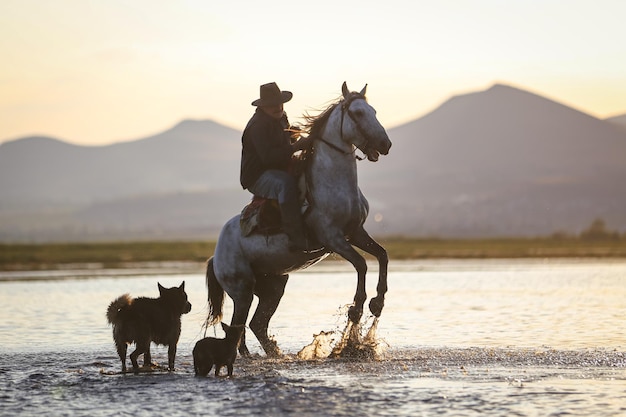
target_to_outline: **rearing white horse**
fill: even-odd
[[[369,302],[369,309],[378,318],[382,311],[387,290],[387,252],[363,228],[370,206],[358,187],[355,149],[360,149],[370,161],[377,161],[380,154],[387,155],[391,146],[387,133],[377,119],[375,110],[366,102],[365,94],[367,85],[359,92],[349,92],[345,82],[342,86],[342,98],[316,117],[308,119],[309,136],[315,139],[305,172],[308,189],[307,196],[310,206],[305,216],[306,229],[325,247],[322,251],[309,254],[290,252],[286,234],[243,236],[240,229],[240,215],[236,216],[227,222],[220,233],[213,257],[208,261],[206,279],[208,289],[209,311],[208,324],[215,324],[221,319],[224,291],[233,299],[234,309],[231,325],[242,325],[246,323],[254,294],[258,297],[258,306],[249,325],[268,357],[282,355],[276,343],[267,336],[268,325],[282,297],[290,273],[313,265],[331,253],[336,253],[350,262],[356,270],[358,279],[354,302],[347,315],[353,323],[359,323],[367,297],[365,283],[367,267],[365,259],[354,249],[353,245],[376,257],[379,264],[379,275],[376,297]],[[243,337],[239,350],[241,354],[249,354]]]

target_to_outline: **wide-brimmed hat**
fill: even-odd
[[[250,103],[254,106],[273,106],[281,104],[289,101],[293,96],[292,92],[288,91],[281,91],[275,82],[260,85],[260,98]]]

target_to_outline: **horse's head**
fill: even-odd
[[[342,113],[341,130],[342,140],[351,143],[361,150],[367,157],[371,161],[377,161],[380,155],[387,155],[392,144],[385,130],[376,117],[376,112],[374,108],[367,103],[365,96],[367,85],[358,93],[349,91],[345,81],[342,86],[343,101],[341,109]]]

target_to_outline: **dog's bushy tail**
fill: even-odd
[[[124,294],[116,299],[112,302],[110,304],[107,310],[106,316],[109,324],[114,324],[118,321],[119,315],[121,309],[128,306],[132,303],[132,299],[129,294]]]
[[[206,282],[208,293],[208,300],[209,314],[207,318],[206,325],[209,326],[215,325],[221,321],[223,314],[222,310],[224,299],[224,290],[217,280],[213,266],[213,256],[207,261]]]

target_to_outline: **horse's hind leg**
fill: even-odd
[[[269,322],[276,310],[283,295],[286,284],[288,280],[288,275],[269,276],[268,275],[258,276],[255,287],[255,293],[258,297],[259,301],[256,311],[250,323],[251,328],[268,357],[280,357],[282,354],[275,341],[269,338],[268,333]]]
[[[377,296],[370,301],[369,306],[370,310],[375,317],[380,317],[384,304],[384,300],[385,294],[388,290],[387,285],[388,258],[386,250],[379,244],[361,227],[350,239],[350,243],[354,245],[377,258],[379,265],[379,277],[377,287]]]
[[[233,307],[234,309],[231,321],[231,326],[245,325],[253,299],[253,292],[254,280],[247,281],[240,284],[237,288],[236,294],[234,293],[229,293],[229,294],[233,300]],[[249,356],[249,351],[245,342],[245,332],[243,333],[239,347],[239,353],[244,356]]]

